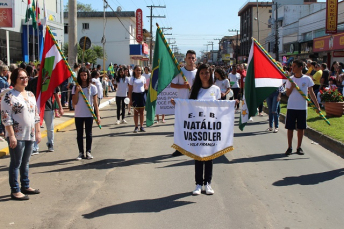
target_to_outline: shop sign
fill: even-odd
[[[14,27],[14,6],[14,0],[0,0],[0,27]]]
[[[334,51],[333,53],[333,57],[344,57],[344,51]]]
[[[136,40],[139,44],[140,43],[143,41],[143,26],[142,11],[141,9],[137,9],[136,12]]]
[[[229,54],[222,54],[222,60],[225,61],[230,61],[231,57],[231,55]]]
[[[338,14],[338,0],[327,0],[326,3],[326,33],[329,34],[336,34],[337,32]]]
[[[149,54],[149,51],[148,44],[144,43],[142,45],[142,53],[145,54]]]
[[[332,35],[316,38],[313,41],[313,51],[316,52],[328,51],[344,49],[344,33],[340,33],[338,34]]]

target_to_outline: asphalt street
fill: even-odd
[[[287,135],[281,123],[279,133],[267,133],[267,116],[254,118],[254,122],[248,125],[242,133],[238,127],[239,118],[237,113],[235,121],[234,150],[219,158],[215,159],[212,184],[215,194],[211,196],[204,195],[191,196],[194,186],[194,160],[185,156],[171,157],[173,140],[174,116],[167,116],[165,124],[160,123],[146,129],[146,133],[134,133],[133,116],[127,118],[128,124],[115,125],[115,105],[110,105],[101,110],[102,122],[102,130],[94,124],[92,153],[95,159],[78,161],[74,159],[78,156],[75,125],[70,126],[55,135],[55,153],[42,152],[30,159],[30,183],[33,188],[39,188],[42,194],[30,196],[30,201],[17,202],[10,199],[10,189],[8,183],[8,170],[9,158],[0,159],[0,228],[163,228],[332,228],[343,228],[344,222],[343,214],[344,210],[344,159],[305,138],[303,144],[304,156],[293,154],[288,157],[283,156],[287,146]],[[45,149],[46,138],[42,140],[41,149]]]

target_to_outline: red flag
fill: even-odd
[[[35,7],[36,11],[36,20],[39,26],[41,25],[40,13],[39,2],[38,4],[39,0],[37,0],[36,3],[36,9]]]
[[[58,49],[57,44],[54,43],[53,36],[49,31],[51,30],[47,26],[46,32],[43,53],[40,72],[38,77],[36,99],[37,97],[37,105],[40,110],[40,122],[42,126],[44,114],[45,104],[48,99],[53,95],[55,88],[59,86],[63,82],[71,76],[71,73],[68,68]]]

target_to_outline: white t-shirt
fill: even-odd
[[[238,73],[235,74],[229,73],[228,78],[231,83],[232,84],[233,84],[231,88],[239,88],[239,80],[241,79],[241,75]]]
[[[191,88],[193,86],[194,80],[196,75],[197,69],[190,71],[186,70],[183,66],[181,69],[187,80]],[[178,89],[178,93],[177,94],[179,99],[189,99],[191,90],[187,89]],[[178,74],[172,81],[173,84],[178,84],[183,85],[185,81],[184,80],[181,74]]]
[[[103,97],[103,90],[102,83],[101,83],[99,78],[92,78],[92,83],[95,83],[95,85],[97,88],[98,94],[98,98],[102,99]]]
[[[288,100],[287,109],[304,110],[308,109],[307,108],[307,102],[296,89],[297,88],[294,88],[290,95]],[[295,76],[291,76],[291,79],[297,84],[306,96],[308,93],[308,88],[313,86],[314,84],[313,80],[308,76],[306,75],[301,76],[303,77],[297,78]],[[286,87],[288,90],[291,86],[291,84],[288,80],[286,83]]]
[[[119,97],[127,97],[128,87],[129,80],[126,76],[124,79],[120,78],[119,77],[119,82],[118,82],[115,80],[114,82],[117,86],[116,96]]]
[[[93,117],[86,103],[81,95],[79,93],[79,97],[78,102],[75,106],[75,117]],[[82,88],[83,91],[86,97],[92,108],[93,108],[93,97],[98,94],[96,85],[90,84],[90,88]],[[76,89],[75,85],[72,90],[72,95],[76,94],[75,93],[75,87]]]
[[[145,91],[145,87],[146,81],[145,77],[141,75],[141,77],[137,79],[138,78],[132,77],[130,78],[129,85],[132,85],[133,86],[133,90],[132,92],[136,93],[140,93]]]
[[[145,74],[147,73],[143,73],[142,76],[144,76],[146,79],[146,83],[147,89],[149,86],[150,81],[151,73]]]
[[[206,89],[202,88],[199,91],[197,98],[199,100],[217,100],[221,99],[221,92],[219,87],[215,85],[212,85],[212,86]]]
[[[223,79],[225,80],[217,80],[215,81],[215,85],[219,87],[221,92],[224,93],[228,90],[229,87],[230,89],[230,84],[228,79]]]

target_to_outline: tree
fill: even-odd
[[[91,6],[91,4],[82,4],[84,3],[77,2],[77,12],[95,12],[95,11]],[[64,12],[68,12],[68,1],[65,6],[64,4]]]
[[[90,49],[86,50],[85,49],[84,58],[84,62],[89,62],[92,64],[97,64],[97,59],[102,59],[103,57],[103,48],[100,46],[96,45],[92,45]],[[82,61],[83,50],[78,44],[78,50],[77,55],[78,63],[81,63]],[[65,43],[63,46],[63,52],[66,57],[68,56],[68,43]],[[105,60],[107,57],[107,55],[105,51]]]

